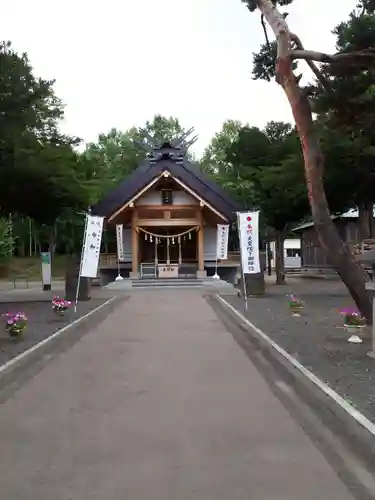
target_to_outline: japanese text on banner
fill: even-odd
[[[117,249],[117,257],[119,261],[125,260],[124,259],[124,251],[123,232],[123,224],[119,224],[117,226],[116,224],[116,229]]]
[[[228,257],[228,245],[229,229],[229,225],[219,225],[218,223],[217,228],[217,243],[216,258],[219,260],[226,260]]]
[[[238,219],[240,241],[241,259],[242,268],[244,274],[254,274],[260,272],[259,249],[259,212],[248,212],[246,213],[237,213]]]
[[[81,271],[80,275],[83,277],[95,278],[97,275],[99,260],[104,218],[103,217],[87,215],[87,221],[84,242],[82,260]]]

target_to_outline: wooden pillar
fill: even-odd
[[[204,228],[203,221],[202,206],[198,211],[197,215],[200,222],[200,226],[198,232],[198,274],[204,272]]]
[[[204,271],[204,230],[203,223],[201,220],[201,224],[200,227],[198,231],[198,271]]]
[[[132,218],[132,277],[138,277],[139,271],[139,234],[137,230],[137,225],[138,215],[136,210],[134,210]]]

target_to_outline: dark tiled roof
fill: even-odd
[[[167,171],[174,177],[179,180],[219,212],[226,216],[229,222],[235,220],[235,213],[241,209],[238,203],[233,200],[223,189],[210,179],[200,170],[198,166],[191,163],[185,159],[182,163],[170,158],[162,158],[156,161],[146,160],[127,178],[116,188],[94,206],[92,208],[93,215],[101,215],[105,217],[109,217],[123,205],[131,200],[140,191],[154,179],[159,176],[162,172]]]

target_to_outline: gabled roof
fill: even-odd
[[[340,215],[333,215],[331,216],[332,220],[343,219],[350,221],[348,220],[356,220],[359,216],[359,214],[358,209],[352,209]],[[292,229],[293,232],[295,232],[312,227],[316,224],[312,221],[308,221]],[[373,215],[375,218],[375,206],[374,204],[373,211]]]
[[[138,194],[144,188],[166,171],[170,173],[173,178],[180,181],[192,191],[226,217],[230,222],[234,220],[236,216],[236,212],[242,208],[219,186],[201,171],[198,166],[190,162],[185,158],[171,153],[172,148],[167,143],[164,148],[159,148],[157,156],[146,160],[127,178],[116,188],[100,201],[92,207],[92,214],[109,217]]]

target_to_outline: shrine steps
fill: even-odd
[[[146,278],[142,279],[132,279],[132,288],[142,288],[157,287],[161,288],[166,287],[200,287],[204,284],[203,280],[195,278],[161,278],[159,279]]]
[[[122,292],[149,290],[184,289],[192,289],[201,290],[205,293],[214,293],[237,294],[238,292],[234,286],[226,281],[209,278],[204,279],[192,278],[163,278],[165,279],[150,278],[136,279],[126,278],[122,280],[112,282],[105,286],[106,289]]]

